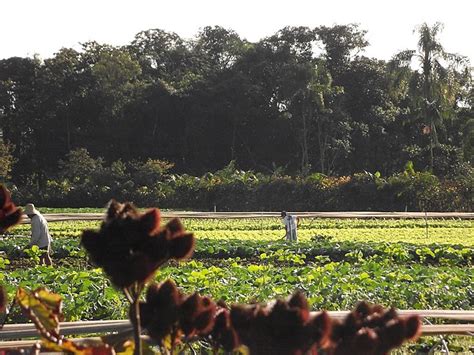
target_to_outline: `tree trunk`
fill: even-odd
[[[235,149],[237,133],[237,121],[235,118],[233,121],[232,137],[231,150],[231,160],[235,160],[236,159],[235,154]]]
[[[319,114],[316,121],[317,123],[317,136],[319,151],[320,169],[321,173],[325,174],[325,149],[322,137],[323,132],[322,131],[322,127],[321,118]]]
[[[301,144],[302,146],[302,153],[301,170],[304,175],[308,173],[309,166],[308,139],[308,119],[311,111],[310,106],[305,104],[305,98],[303,98],[302,111],[302,140]]]
[[[66,114],[66,135],[67,151],[70,152],[71,150],[71,141],[70,124],[69,115],[67,111]]]
[[[426,50],[424,54],[423,65],[423,71],[424,79],[423,86],[424,96],[425,102],[423,106],[424,108],[424,112],[425,120],[429,121],[430,127],[429,137],[430,139],[430,172],[433,172],[434,165],[433,148],[433,118],[431,114],[429,114],[430,110],[429,111],[429,106],[431,103],[431,87],[430,83],[431,67],[431,54],[429,50]],[[426,117],[429,115],[431,117]]]

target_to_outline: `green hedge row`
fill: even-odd
[[[132,180],[101,177],[100,183],[92,179],[84,179],[74,182],[68,179],[49,180],[45,187],[40,188],[29,186],[18,187],[10,186],[18,203],[34,202],[38,205],[56,207],[102,207],[112,198],[122,201],[132,201],[139,206],[156,206],[173,209],[213,210],[215,205],[218,211],[275,211],[282,210],[305,211],[337,211],[360,210],[395,211],[472,211],[474,203],[474,174],[469,173],[452,180],[441,180],[428,172],[404,172],[384,179],[377,174],[364,173],[340,177],[329,177],[319,174],[315,174],[308,177],[268,176],[235,170],[224,170],[213,174],[209,173],[201,177],[195,177],[187,175],[162,175],[155,183],[140,184]]]

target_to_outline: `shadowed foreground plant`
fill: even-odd
[[[92,262],[98,266],[102,267],[114,286],[122,289],[134,309],[131,313],[135,314],[135,353],[141,353],[139,298],[147,280],[153,276],[156,270],[170,259],[183,259],[189,257],[194,250],[194,234],[185,233],[184,228],[178,219],[171,220],[164,228],[160,228],[160,213],[158,209],[152,209],[145,213],[141,213],[130,203],[122,204],[112,200],[107,211],[105,221],[101,224],[100,231],[85,230],[82,235],[81,242],[88,253]]]
[[[300,292],[296,292],[286,300],[277,300],[268,304],[234,305],[229,308],[223,303],[216,304],[208,298],[193,294],[185,297],[171,280],[158,284],[151,285],[147,292],[146,301],[140,304],[142,325],[150,336],[160,347],[173,353],[176,345],[204,339],[214,348],[216,354],[220,348],[229,352],[245,346],[250,354],[300,355],[321,353],[335,355],[363,354],[383,355],[408,340],[414,340],[420,334],[421,324],[418,316],[399,318],[395,310],[361,303],[346,318],[344,322],[332,320],[326,312],[311,313],[305,296]],[[132,323],[135,318],[131,315]]]
[[[4,232],[9,228],[17,224],[21,221],[22,217],[22,210],[16,206],[11,200],[11,196],[8,190],[2,185],[0,185],[0,233]]]
[[[421,322],[418,316],[414,315],[406,318],[399,318],[394,308],[386,309],[378,305],[370,305],[362,301],[346,318],[343,322],[334,322],[329,354],[336,355],[350,354],[359,355],[381,355],[388,354],[391,349],[398,347],[407,340],[415,340],[420,335],[421,329]]]
[[[131,203],[121,204],[111,200],[107,213],[106,218],[102,224],[99,231],[85,230],[82,235],[81,242],[88,253],[92,262],[98,266],[102,267],[116,288],[129,288],[136,284],[142,284],[152,277],[156,269],[171,259],[179,260],[189,257],[194,249],[194,236],[190,233],[185,233],[184,228],[178,219],[171,220],[164,228],[160,228],[160,213],[158,209],[152,209],[145,213],[139,213]]]
[[[153,284],[148,288],[146,296],[146,302],[140,302],[140,312],[141,324],[145,328],[152,339],[161,346],[164,346],[165,340],[169,341],[171,350],[180,342],[186,343],[198,337],[207,336],[213,328],[217,307],[214,301],[207,297],[203,297],[196,293],[186,296],[182,294],[171,280],[167,280],[159,285]],[[135,318],[132,313],[131,318],[133,323]]]
[[[186,342],[197,338],[206,339],[212,344],[215,349],[222,348],[227,351],[231,351],[244,344],[252,354],[305,354],[310,350],[316,351],[316,346],[326,343],[329,338],[331,323],[330,319],[326,312],[316,315],[311,315],[306,298],[302,293],[296,293],[287,300],[278,300],[270,305],[233,305],[230,310],[223,305],[218,306],[210,299],[199,295],[195,293],[189,296],[182,295],[173,282],[169,280],[159,285],[151,285],[148,290],[145,302],[140,304],[142,326],[146,329],[151,338],[161,346],[165,345],[165,340],[171,343],[170,347],[172,352],[175,345],[181,341]]]
[[[217,309],[216,316],[214,322],[214,327],[209,335],[209,339],[212,346],[216,350],[221,346],[225,351],[229,352],[236,348],[240,345],[238,336],[235,330],[232,326],[230,315],[230,312],[225,305],[223,307],[221,304],[222,308]]]
[[[235,330],[241,343],[247,346],[252,354],[298,354],[315,353],[317,347],[324,345],[329,338],[331,327],[331,322],[327,313],[323,312],[317,315],[311,315],[306,298],[302,293],[297,292],[286,300],[277,300],[271,305],[240,305],[232,306],[230,312],[231,323]]]
[[[205,341],[211,345],[216,355],[222,348],[226,354],[239,349],[245,354],[346,355],[385,355],[406,341],[415,339],[420,334],[421,324],[418,316],[399,318],[394,310],[361,303],[342,321],[332,320],[326,312],[311,313],[304,295],[298,291],[286,300],[277,300],[268,304],[234,305],[229,308],[220,301],[217,305],[210,298],[201,296],[196,293],[189,295],[182,294],[171,279],[159,284],[153,284],[148,288],[145,301],[140,302],[141,323],[155,345],[159,345],[160,354],[185,354],[187,346],[193,354],[192,342]],[[62,318],[61,307],[61,297],[42,288],[30,292],[20,288],[17,293],[16,300],[26,314],[35,324],[42,338],[41,350],[59,351],[76,354],[107,355],[116,353],[129,354],[133,348],[136,352],[138,347],[129,341],[129,334],[107,336],[96,342],[89,341],[78,344],[61,336],[59,332],[59,322]],[[131,322],[136,326],[137,318],[133,313],[136,308],[130,308]],[[156,350],[148,346],[144,348],[147,354],[156,354]]]

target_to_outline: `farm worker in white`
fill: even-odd
[[[282,219],[282,223],[285,225],[286,235],[286,240],[292,242],[296,242],[297,240],[297,217],[291,215],[284,211],[282,211],[281,214]]]
[[[25,214],[30,218],[32,231],[29,246],[37,245],[42,252],[40,259],[40,264],[52,265],[52,261],[50,256],[51,242],[51,238],[46,220],[41,214],[38,210],[36,210],[33,204],[30,203],[25,206]]]

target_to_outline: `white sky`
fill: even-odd
[[[37,53],[43,58],[50,57],[62,47],[80,48],[79,42],[91,40],[114,45],[124,45],[132,41],[135,34],[143,30],[158,28],[178,33],[182,38],[192,38],[203,26],[218,25],[235,30],[241,37],[254,41],[273,34],[281,27],[302,25],[312,27],[337,24],[358,23],[368,31],[367,38],[371,43],[365,55],[387,60],[399,50],[416,48],[416,35],[412,32],[415,26],[425,22],[431,25],[437,21],[443,22],[445,27],[440,39],[446,50],[468,56],[474,66],[474,0],[282,0],[90,0],[0,0],[0,58],[15,56],[31,56]]]

